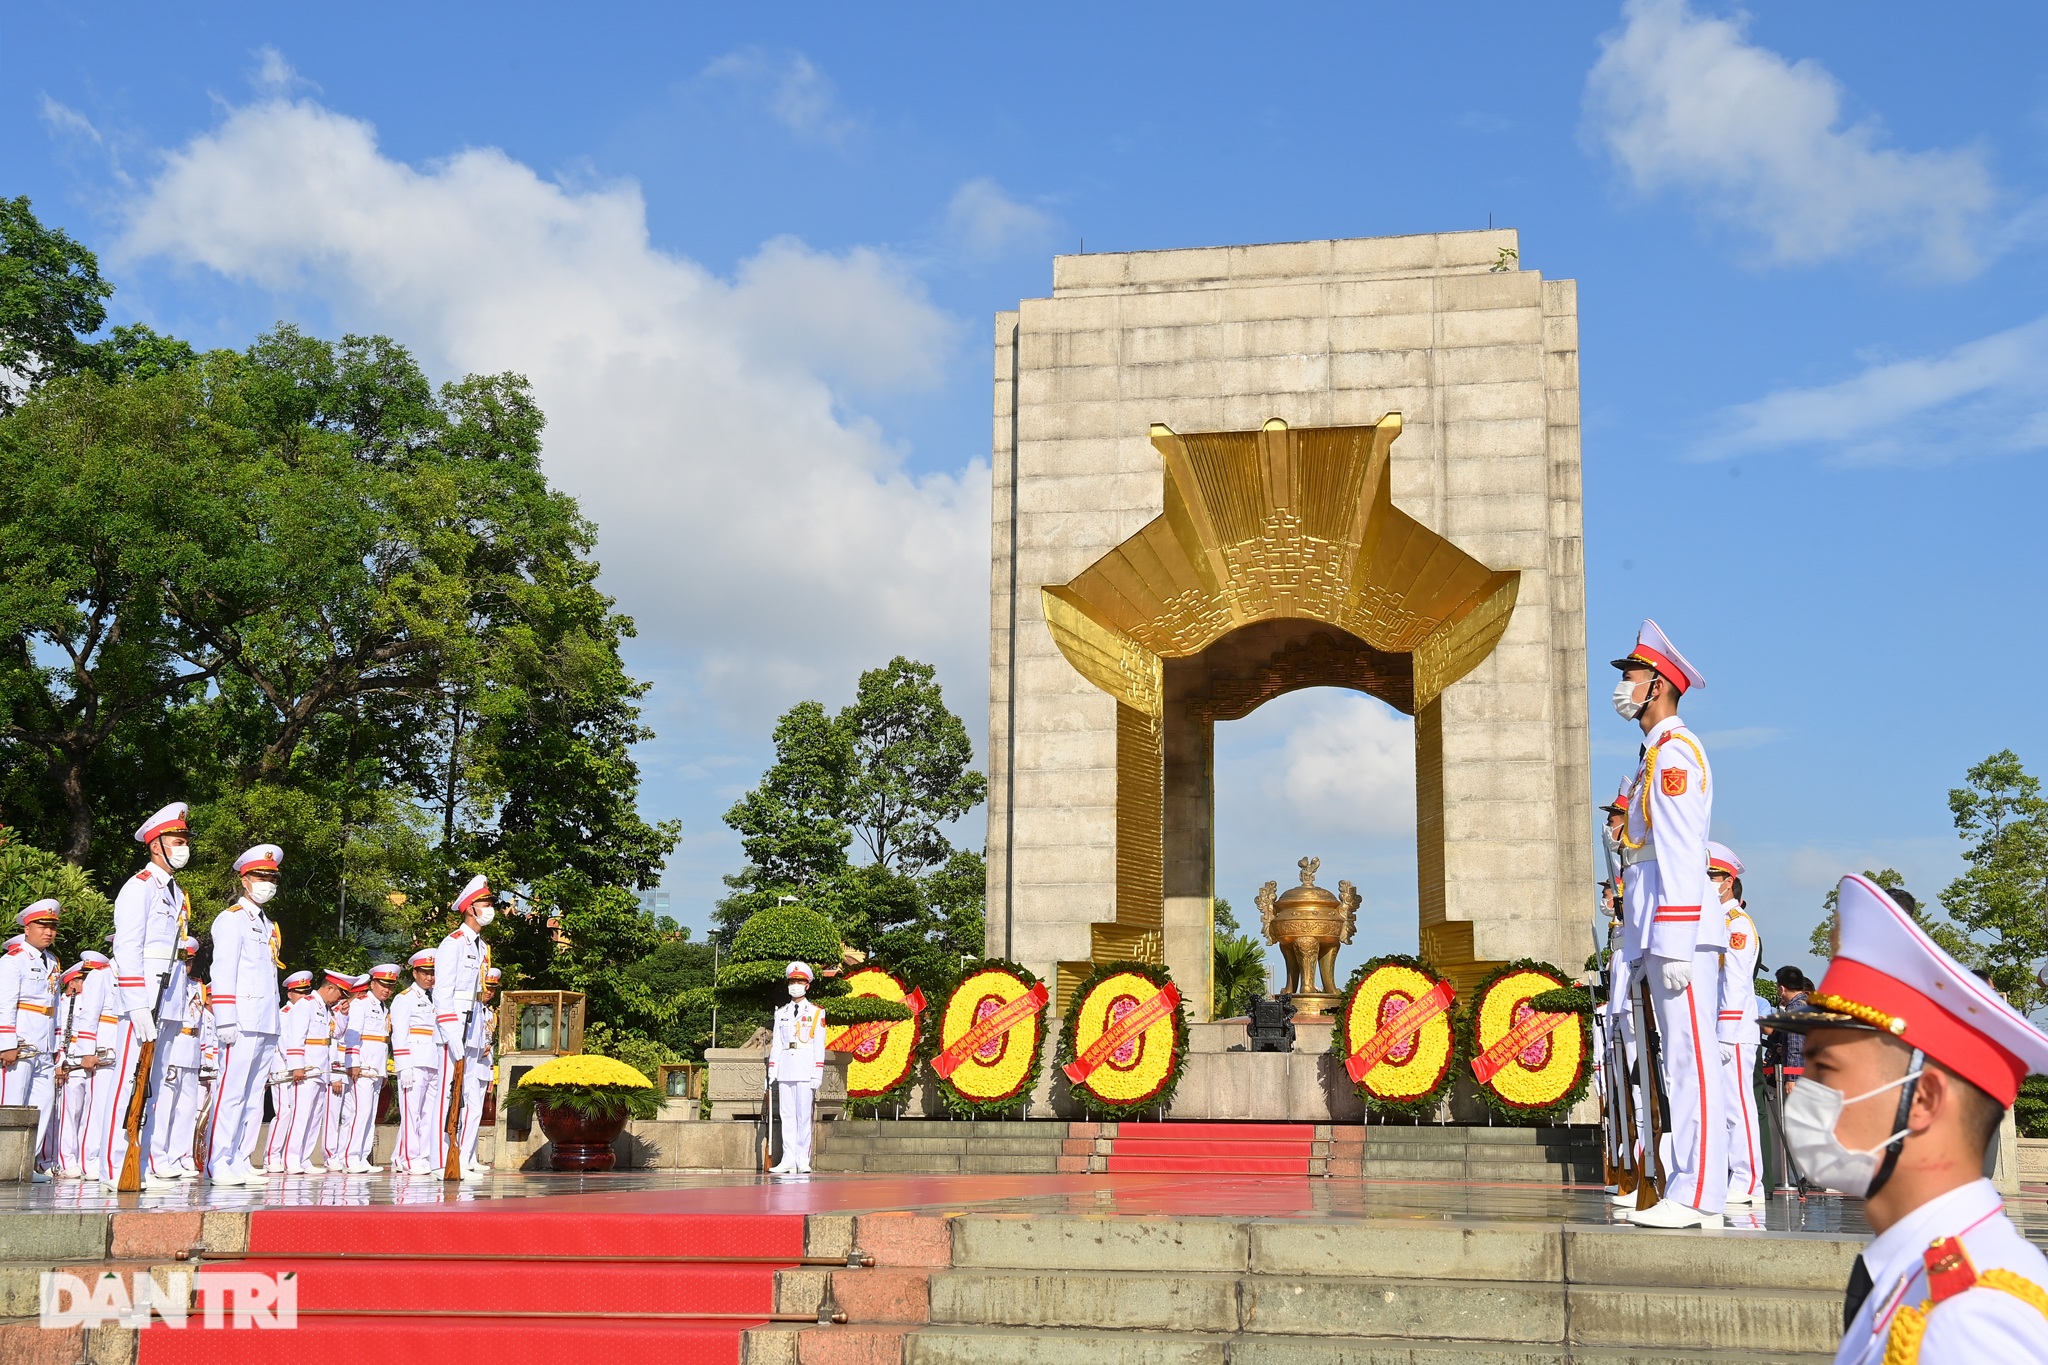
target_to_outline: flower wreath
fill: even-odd
[[[947,1052],[947,1038],[959,1039],[975,1021],[1023,995],[1046,992],[1038,977],[1019,964],[999,959],[983,959],[967,964],[942,1009],[927,1009],[929,1037],[926,1066],[932,1071],[939,1099],[948,1111],[961,1118],[987,1118],[1028,1105],[1037,1080],[1046,1030],[1043,1005],[990,1043],[968,1055],[949,1077],[940,1075],[937,1068]],[[1028,1047],[1018,1044],[1028,1038]]]
[[[874,1108],[912,1084],[925,1051],[923,1021],[908,1015],[908,1006],[915,993],[903,978],[879,964],[867,963],[843,978],[847,993],[829,1002],[842,1008],[827,1008],[829,1050],[848,1052],[848,1102]],[[898,1005],[902,1019],[890,1020],[875,1008],[856,1009],[840,1003],[857,1000]],[[874,1017],[857,1019],[845,1017],[855,1014]]]
[[[1189,1035],[1185,1008],[1166,969],[1129,960],[1097,965],[1077,987],[1065,1015],[1055,1054],[1055,1064],[1067,1068],[1088,1055],[1112,1024],[1137,1009],[1159,1009],[1165,1011],[1107,1056],[1099,1059],[1083,1079],[1071,1082],[1071,1095],[1083,1110],[1106,1121],[1127,1117],[1140,1110],[1168,1105],[1186,1065]],[[1129,994],[1139,980],[1155,988],[1142,1003]],[[1148,1001],[1163,996],[1171,1003],[1151,1007]]]
[[[1511,1123],[1534,1126],[1564,1115],[1587,1092],[1592,1051],[1590,1017],[1582,1013],[1559,1014],[1559,1023],[1518,1052],[1502,1057],[1495,1051],[1513,1030],[1538,1013],[1532,1002],[1541,993],[1568,988],[1567,978],[1553,965],[1531,959],[1519,959],[1501,965],[1482,980],[1459,1017],[1460,1065],[1474,1080],[1479,1097],[1488,1107]],[[1481,1076],[1490,1059],[1497,1069]]]
[[[1370,1114],[1423,1119],[1434,1116],[1451,1079],[1458,1051],[1452,1011],[1445,1009],[1423,1022],[1410,1038],[1395,1047],[1381,1062],[1352,1083]],[[1418,957],[1390,953],[1371,959],[1355,970],[1347,984],[1329,1046],[1337,1068],[1344,1069],[1357,1049],[1394,1018],[1403,1004],[1420,1000],[1441,986],[1448,992],[1449,986]]]

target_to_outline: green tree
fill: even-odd
[[[739,833],[749,866],[739,877],[726,879],[737,889],[799,892],[826,881],[846,867],[852,835],[847,824],[855,764],[854,748],[847,727],[828,715],[820,703],[805,700],[780,717],[772,734],[776,757],[759,784],[725,813],[725,823]]]
[[[1230,902],[1222,897],[1213,900],[1213,924],[1212,991],[1214,1018],[1232,1018],[1248,1013],[1252,1002],[1266,994],[1269,983],[1264,944],[1255,936],[1238,934],[1239,926]]]
[[[88,353],[82,338],[100,329],[106,318],[104,302],[114,289],[100,278],[96,256],[60,229],[46,227],[34,216],[29,198],[0,199],[0,415],[12,411],[29,391],[49,377],[84,367]]]
[[[962,722],[946,706],[932,666],[897,657],[884,667],[861,674],[854,702],[837,717],[850,736],[855,760],[848,795],[848,821],[872,862],[912,875],[944,862],[953,850],[942,829],[985,800],[986,778],[971,769],[972,746]]]
[[[1905,877],[1895,869],[1887,868],[1880,870],[1865,870],[1862,875],[1890,893],[1924,931],[1947,951],[1967,964],[1974,961],[1975,946],[1953,926],[1929,913],[1925,905],[1905,887]],[[1838,916],[1838,888],[1831,887],[1823,898],[1823,918],[1810,933],[1808,947],[1810,954],[1824,960],[1832,957]]]
[[[59,900],[62,907],[55,950],[65,964],[73,963],[87,949],[104,950],[105,939],[112,927],[112,903],[83,870],[53,854],[21,842],[11,828],[0,826],[0,910],[11,915],[48,896]]]
[[[2048,802],[2041,794],[2039,780],[2028,774],[2014,752],[2004,749],[1968,769],[1965,786],[1949,791],[1949,804],[1958,834],[1968,845],[1964,856],[1969,868],[1940,894],[1944,909],[1967,936],[1971,954],[1962,960],[1982,970],[2015,1007],[2030,1014],[2048,1001],[2034,970],[2048,947]]]

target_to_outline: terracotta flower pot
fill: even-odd
[[[611,1171],[616,1163],[612,1143],[623,1130],[628,1117],[623,1111],[607,1117],[587,1118],[566,1109],[554,1109],[544,1103],[536,1103],[535,1115],[543,1132],[551,1142],[551,1169],[558,1171]]]

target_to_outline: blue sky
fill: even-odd
[[[1580,281],[1591,656],[1611,658],[1653,614],[1710,679],[1686,708],[1717,764],[1717,834],[1746,858],[1767,961],[1789,961],[1841,871],[1895,865],[1928,897],[1959,869],[1944,793],[1998,747],[2048,765],[2030,697],[2040,665],[2042,448],[2048,445],[2048,41],[2048,10],[2032,6],[1626,4],[1032,6],[997,16],[956,6],[548,7],[63,6],[6,0],[0,64],[0,182],[103,253],[117,320],[141,319],[205,345],[241,345],[274,320],[392,333],[442,375],[515,368],[533,376],[551,416],[550,471],[601,523],[608,586],[642,624],[632,659],[652,679],[645,807],[686,826],[668,881],[680,917],[697,923],[739,851],[716,817],[760,772],[773,715],[805,695],[843,702],[856,672],[901,651],[937,662],[953,706],[984,732],[989,314],[1048,290],[1050,254],[1514,225],[1527,267]],[[1367,889],[1366,948],[1413,946],[1405,723],[1366,700],[1317,691],[1275,705],[1219,734],[1219,891],[1247,910],[1253,889],[1311,850]],[[1635,749],[1593,675],[1595,785],[1609,791]]]

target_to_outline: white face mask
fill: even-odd
[[[1807,1077],[1797,1079],[1783,1109],[1787,1144],[1792,1160],[1811,1183],[1865,1198],[1879,1170],[1884,1149],[1909,1131],[1904,1128],[1868,1150],[1856,1151],[1845,1148],[1834,1131],[1845,1106],[1890,1091],[1916,1079],[1922,1073],[1917,1065],[1907,1075],[1855,1097],[1846,1099],[1840,1092]]]
[[[268,904],[276,895],[279,886],[274,882],[263,880],[252,880],[247,883],[247,896],[255,905],[262,906]]]
[[[190,846],[185,844],[173,846],[165,846],[164,855],[167,864],[173,871],[182,869],[189,863],[191,852]]]
[[[791,981],[788,986],[788,993],[793,998],[803,998],[807,991],[807,984],[801,981]]]
[[[487,904],[478,908],[475,913],[479,927],[487,926],[494,921],[496,911],[494,905]]]
[[[1632,721],[1638,718],[1646,705],[1646,701],[1637,701],[1633,699],[1633,693],[1639,683],[1624,677],[1615,687],[1612,698],[1614,710],[1622,719]]]

